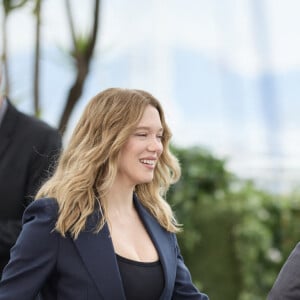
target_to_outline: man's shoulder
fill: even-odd
[[[20,115],[20,125],[25,127],[32,132],[36,132],[57,134],[58,135],[59,134],[57,129],[56,129],[44,121],[40,119],[36,118],[38,117],[28,115],[22,112],[18,111],[18,112]]]
[[[8,119],[6,119],[11,121],[9,122],[15,121],[15,125],[22,131],[29,131],[32,133],[36,133],[40,132],[44,134],[50,134],[59,135],[59,134],[58,130],[49,124],[42,120],[36,117],[23,112],[16,107],[10,100],[7,100],[8,105],[7,112],[6,114]]]

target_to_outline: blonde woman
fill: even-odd
[[[163,197],[171,184],[178,180],[180,173],[179,163],[169,150],[170,131],[166,123],[162,107],[154,97],[146,91],[112,88],[100,93],[91,99],[77,125],[68,145],[61,155],[55,173],[41,188],[34,201],[26,210],[23,217],[23,229],[15,245],[11,251],[11,259],[4,271],[0,287],[0,300],[16,299],[29,300],[40,294],[45,299],[80,300],[88,299],[123,300],[156,300],[181,299],[208,300],[207,296],[199,292],[192,283],[190,274],[181,257],[175,234],[179,229],[170,207]]]

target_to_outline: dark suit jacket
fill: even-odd
[[[125,300],[121,278],[107,224],[98,234],[94,233],[95,224],[99,221],[99,214],[95,213],[88,219],[85,231],[80,234],[78,239],[74,240],[69,236],[63,237],[53,229],[57,216],[57,202],[53,199],[48,198],[35,201],[25,211],[23,228],[16,244],[11,250],[11,260],[4,270],[2,280],[0,284],[0,300],[16,299],[31,300],[41,289],[44,300],[94,300],[98,299],[107,300]],[[207,296],[198,292],[192,283],[190,274],[184,263],[179,251],[175,235],[165,231],[145,208],[140,203],[134,196],[135,205],[142,220],[158,251],[163,268],[165,279],[165,286],[160,300],[174,300],[208,300]],[[144,299],[142,294],[139,299]]]
[[[298,243],[292,252],[283,266],[269,294],[267,300],[300,300],[300,243]]]
[[[24,210],[31,200],[43,179],[45,179],[51,171],[51,164],[61,148],[61,138],[58,132],[43,122],[20,112],[8,101],[8,106],[2,122],[0,126],[0,276],[4,265],[8,262],[10,249],[15,242],[21,229],[21,221]]]

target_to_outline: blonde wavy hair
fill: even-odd
[[[180,226],[176,221],[171,208],[164,198],[170,185],[178,180],[180,176],[180,168],[177,158],[169,151],[169,145],[171,133],[166,123],[164,113],[159,101],[150,94],[142,90],[110,88],[94,96],[87,105],[73,133],[67,146],[60,157],[54,174],[40,189],[35,198],[52,197],[56,199],[59,207],[59,211],[55,229],[64,236],[68,232],[76,239],[82,230],[84,230],[87,219],[97,208],[103,213],[101,220],[97,227],[96,231],[100,231],[106,221],[105,213],[106,209],[104,200],[114,180],[117,172],[117,161],[120,150],[134,131],[143,114],[146,107],[150,104],[158,110],[163,128],[163,151],[155,168],[153,182],[140,184],[135,187],[135,192],[142,203],[167,231],[176,232],[180,230]]]

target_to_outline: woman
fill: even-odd
[[[178,180],[180,173],[179,163],[169,150],[170,131],[166,123],[161,105],[152,95],[143,91],[112,88],[99,93],[90,101],[76,127],[68,145],[61,156],[54,174],[41,188],[34,201],[26,210],[23,217],[24,226],[18,240],[11,251],[11,259],[4,271],[0,287],[0,300],[9,299],[33,299],[39,292],[44,299],[60,299],[67,300],[100,299],[112,300],[155,299],[188,299],[207,300],[207,296],[199,292],[192,283],[190,274],[183,261],[176,240],[175,233],[179,231],[179,226],[174,218],[170,207],[163,198],[170,184]]]

